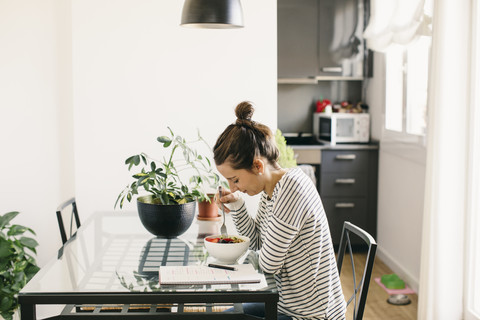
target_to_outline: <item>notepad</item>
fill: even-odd
[[[251,264],[243,264],[239,265],[234,265],[238,270],[233,271],[203,266],[161,266],[159,269],[159,281],[161,285],[209,284],[230,284],[253,283],[259,283],[261,280],[261,275],[255,270]]]

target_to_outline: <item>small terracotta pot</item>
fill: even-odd
[[[206,201],[198,202],[198,219],[201,220],[215,220],[219,218],[218,208],[217,204],[213,201],[214,194],[208,194],[209,198],[210,198],[210,202]]]

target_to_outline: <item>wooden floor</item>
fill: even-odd
[[[363,320],[404,320],[417,319],[418,298],[416,294],[408,296],[412,302],[408,305],[401,306],[389,304],[387,301],[389,294],[373,280],[385,274],[389,274],[394,273],[376,256],[372,277],[369,288],[365,310]],[[346,255],[344,261],[342,268],[341,278],[343,291],[347,301],[353,292],[353,283],[351,279],[352,274],[350,260]],[[356,267],[364,264],[366,254],[362,253],[354,253],[354,262]],[[353,319],[353,302],[347,310],[347,320]],[[356,273],[357,280],[361,277],[360,272]]]

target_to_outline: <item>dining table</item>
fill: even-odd
[[[42,310],[53,305],[60,306],[58,314],[50,315],[46,319],[143,319],[147,318],[180,319],[260,319],[243,313],[242,303],[265,303],[265,320],[277,319],[277,306],[279,295],[272,275],[263,273],[258,264],[258,252],[250,249],[238,259],[237,264],[251,264],[259,275],[260,283],[163,285],[159,281],[159,267],[164,266],[202,266],[216,261],[208,253],[204,245],[204,238],[209,235],[218,234],[223,221],[221,216],[210,221],[194,218],[192,225],[184,234],[174,238],[161,238],[149,233],[142,225],[136,211],[99,211],[91,214],[77,231],[39,271],[18,294],[21,320],[34,320],[39,318]],[[226,216],[226,223],[229,234],[236,235],[236,230],[230,214]]]

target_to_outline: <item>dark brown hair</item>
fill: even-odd
[[[270,164],[277,168],[278,166],[277,161],[279,156],[279,152],[275,143],[275,138],[270,129],[265,125],[251,120],[254,110],[253,104],[248,101],[244,101],[236,106],[235,111],[237,118],[236,122],[228,126],[218,138],[213,149],[215,165],[221,165],[226,161],[230,162],[233,169],[244,169],[251,170],[253,165],[254,158],[260,156],[266,158]]]

